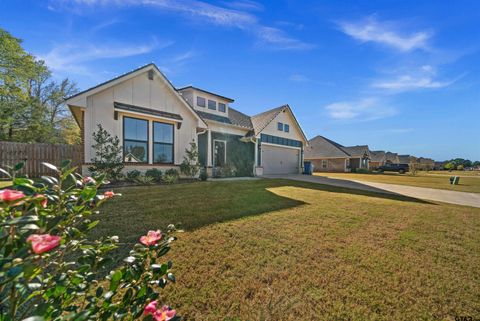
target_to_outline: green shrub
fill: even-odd
[[[136,176],[135,181],[136,183],[144,185],[152,185],[155,181],[153,177],[148,176],[144,175],[141,175],[137,177]]]
[[[365,174],[370,173],[370,170],[363,168],[357,168],[355,171],[355,173]]]
[[[134,182],[137,178],[141,176],[141,172],[137,170],[132,170],[128,172],[127,171],[126,176],[127,180]]]
[[[178,178],[179,176],[179,174],[178,170],[177,170],[173,168],[169,169],[165,171],[165,175],[167,175],[174,176]]]
[[[154,181],[156,182],[160,182],[162,177],[162,171],[158,169],[154,168],[150,169],[145,172],[145,176],[153,178]]]
[[[0,320],[109,320],[120,320],[131,321],[144,318],[152,320],[153,312],[156,320],[180,320],[175,311],[163,305],[160,294],[168,283],[175,282],[175,277],[171,272],[172,262],[161,262],[175,238],[168,235],[175,229],[170,225],[165,232],[151,230],[135,244],[127,258],[107,274],[106,267],[114,260],[107,254],[120,244],[117,236],[106,236],[96,240],[89,240],[86,234],[100,222],[91,219],[92,214],[98,212],[102,204],[112,198],[120,196],[112,191],[101,193],[99,189],[104,182],[105,174],[94,177],[84,177],[74,173],[75,168],[69,168],[69,164],[62,164],[61,169],[46,163],[49,168],[57,173],[56,177],[46,175],[38,182],[15,175],[23,166],[19,163],[10,174],[13,186],[0,191],[0,291],[1,304]]]
[[[206,170],[204,167],[200,172],[199,178],[201,179],[199,180],[206,181],[208,179],[208,175]]]
[[[184,158],[181,164],[180,165],[180,170],[185,176],[194,177],[198,174],[200,168],[198,162],[198,151],[197,146],[194,142],[190,142],[190,148],[186,148]]]
[[[162,181],[167,184],[174,184],[176,183],[178,179],[178,175],[166,174],[162,177]]]
[[[90,173],[105,174],[108,180],[117,180],[121,178],[121,172],[124,167],[122,155],[123,153],[119,138],[117,136],[113,137],[107,131],[103,129],[101,125],[98,125],[98,131],[93,133],[94,144],[92,146],[95,151],[95,156],[92,160],[92,164],[89,168]]]
[[[463,171],[464,169],[464,165],[458,165],[456,169],[460,171]]]

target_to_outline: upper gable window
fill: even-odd
[[[289,125],[288,124],[284,124],[284,132],[287,132],[288,134],[289,130]]]
[[[216,110],[217,106],[217,105],[216,101],[210,100],[208,100],[208,108],[212,110]]]
[[[218,110],[221,112],[226,112],[226,104],[222,103],[218,103]]]
[[[284,129],[284,124],[280,122],[277,123],[277,128],[279,131],[283,131]]]
[[[202,97],[197,96],[197,106],[202,107],[206,107],[206,99]]]

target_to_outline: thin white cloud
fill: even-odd
[[[202,23],[208,22],[220,26],[237,28],[256,36],[259,42],[270,45],[268,48],[275,49],[280,49],[299,50],[312,48],[312,45],[290,36],[283,31],[279,29],[263,25],[256,16],[246,11],[248,5],[251,10],[256,3],[249,1],[237,1],[235,9],[223,7],[196,0],[186,0],[182,1],[168,0],[51,0],[59,6],[66,8],[78,9],[79,5],[94,7],[95,6],[146,6],[166,11],[174,12],[193,19],[198,20]]]
[[[248,0],[241,0],[239,1],[229,1],[223,2],[225,5],[231,8],[239,10],[259,11],[263,11],[265,7],[261,4],[257,2]]]
[[[161,47],[165,47],[171,44],[171,42],[167,42],[161,45],[154,39],[148,44],[127,45],[125,44],[109,44],[99,45],[88,43],[62,44],[56,46],[46,54],[40,54],[39,58],[45,61],[48,66],[53,71],[60,74],[65,73],[71,73],[90,76],[93,72],[87,66],[89,62],[101,59],[114,58],[120,58],[134,56],[148,53]]]
[[[424,31],[420,31],[407,34],[399,30],[398,26],[390,22],[379,22],[374,17],[370,17],[362,21],[356,22],[348,22],[344,21],[338,23],[340,30],[346,34],[362,42],[373,42],[392,47],[404,52],[408,52],[417,49],[428,49],[428,41],[431,36],[431,32]]]
[[[299,73],[290,75],[289,80],[295,82],[306,82],[310,80],[308,77],[302,74],[297,74]]]
[[[464,76],[463,74],[453,79],[447,80],[437,80],[437,69],[431,65],[423,65],[418,68],[398,75],[391,79],[383,79],[375,81],[370,85],[374,88],[384,89],[396,92],[401,92],[424,89],[434,89],[443,88],[451,85]]]
[[[395,108],[382,101],[377,98],[366,98],[356,101],[345,101],[333,103],[324,107],[330,117],[337,120],[352,121],[366,121],[379,119],[389,117],[395,115],[397,111]]]

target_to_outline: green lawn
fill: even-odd
[[[163,228],[169,223],[181,224],[186,231],[178,234],[179,239],[169,254],[174,263],[177,281],[163,298],[188,320],[426,320],[454,319],[456,315],[480,318],[480,219],[480,209],[437,203],[431,203],[391,195],[370,193],[299,182],[279,180],[255,180],[228,182],[206,182],[168,186],[139,187],[116,189],[124,195],[104,205],[100,215],[102,220],[92,236],[119,235],[122,241],[134,242],[149,229]],[[129,247],[119,249],[126,256]]]
[[[3,188],[10,186],[12,183],[11,181],[0,181],[0,189]]]
[[[341,179],[350,179],[354,180],[375,182],[414,186],[449,190],[458,191],[480,193],[480,177],[470,176],[460,177],[459,185],[451,185],[448,178],[457,174],[451,172],[450,175],[438,172],[431,172],[427,173],[423,172],[419,172],[415,177],[409,174],[387,173],[369,173],[365,174],[353,173],[314,173],[315,175]]]

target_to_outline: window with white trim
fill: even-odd
[[[328,165],[328,160],[324,159],[323,158],[322,162],[321,166],[322,164],[322,169],[327,169]]]
[[[144,163],[148,163],[148,147],[149,143],[148,138],[148,120],[134,118],[128,117],[123,117],[123,140],[124,158],[124,162]]]
[[[174,161],[174,126],[173,124],[157,122],[153,122],[153,163],[172,164]]]

